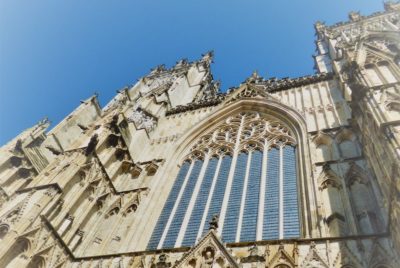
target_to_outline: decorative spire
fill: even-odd
[[[257,245],[255,244],[251,246],[248,251],[249,251],[251,257],[252,256],[257,256],[259,254]]]
[[[173,68],[178,68],[188,66],[189,62],[188,63],[188,59],[184,58],[182,59],[177,62],[176,63],[175,67]]]
[[[166,69],[165,64],[161,64],[157,66],[153,69],[151,69],[151,73],[149,74],[155,75],[153,74],[158,74],[163,72],[167,70]]]
[[[47,116],[45,117],[41,120],[38,122],[38,126],[39,125],[49,124],[50,122]]]
[[[361,17],[360,12],[357,12],[353,11],[351,12],[350,12],[348,16],[351,21],[353,22],[360,21],[362,19],[362,15]]]
[[[393,11],[400,10],[400,1],[385,1],[384,3],[384,7],[386,11]]]
[[[252,75],[248,78],[246,80],[247,83],[253,83],[262,82],[263,80],[263,78],[259,75],[257,71],[255,71],[257,70],[253,71]]]
[[[208,62],[208,63],[212,63],[213,61],[214,54],[213,50],[211,50],[204,54],[202,54],[202,58],[201,61]]]
[[[317,21],[314,25],[316,31],[318,35],[324,34],[323,33],[326,27],[325,23],[320,21]]]

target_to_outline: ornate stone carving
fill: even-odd
[[[252,246],[251,246],[248,251],[249,252],[249,256],[246,257],[241,259],[241,263],[262,263],[266,261],[264,256],[263,256],[259,254],[259,250],[256,244]]]
[[[291,132],[288,127],[279,122],[258,113],[250,112],[242,112],[228,118],[211,131],[203,135],[192,148],[189,158],[197,158],[198,156],[202,157],[206,153],[211,155],[216,154],[221,155],[228,154],[232,155],[234,146],[237,141],[237,136],[240,135],[239,140],[240,145],[238,149],[251,150],[249,151],[258,150],[264,151],[264,146],[267,142],[271,147],[283,145],[296,145],[296,142]],[[241,123],[241,132],[239,132],[239,127]]]
[[[277,252],[270,260],[268,264],[268,267],[277,267],[288,268],[295,267],[297,264],[294,258],[284,249],[284,245],[281,243]]]
[[[122,109],[125,104],[129,101],[129,96],[128,91],[127,93],[128,88],[124,88],[123,90],[118,91],[119,94],[103,109],[105,113],[108,113],[112,111],[117,111]]]
[[[212,101],[211,100],[215,99],[215,98],[218,93],[220,86],[220,81],[214,81],[210,78],[202,82],[202,87],[201,92],[202,90],[202,95],[200,99],[196,102]]]
[[[146,171],[148,176],[152,176],[157,172],[158,166],[155,161],[151,161],[153,162],[148,163],[145,168],[146,168]]]
[[[386,53],[392,54],[396,54],[399,50],[399,45],[393,40],[386,39],[380,38],[372,38],[367,40],[364,44],[365,44],[371,47]]]
[[[139,109],[136,110],[131,112],[127,119],[128,122],[133,123],[134,123],[136,128],[139,129],[144,129],[148,132],[151,132],[156,126],[157,122],[156,118],[145,112],[139,108]]]
[[[198,102],[194,102],[184,106],[177,105],[179,106],[169,110],[166,114],[167,116],[171,115],[185,112],[199,109],[207,107],[215,106],[221,103],[224,98],[224,94],[220,94],[210,100],[202,100]]]
[[[158,261],[150,267],[155,268],[166,268],[171,266],[171,263],[169,262],[167,262],[167,255],[163,253],[159,255],[158,260]]]
[[[358,62],[353,61],[352,62],[346,63],[342,68],[342,73],[344,80],[351,84],[356,82],[357,72],[359,71],[359,67],[357,63]]]
[[[230,267],[232,268],[239,267],[234,259],[219,239],[214,230],[211,230],[194,246],[173,266],[174,268],[193,267],[210,267]]]
[[[302,264],[302,267],[307,268],[326,268],[330,267],[326,264],[325,260],[322,259],[318,253],[316,246],[314,242],[312,242],[310,246],[310,250]]]

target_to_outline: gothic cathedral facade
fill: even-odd
[[[125,267],[242,267],[397,268],[400,264],[400,2],[386,2],[384,11],[365,16],[355,12],[349,13],[349,21],[328,26],[320,22],[315,23],[317,53],[315,57],[316,74],[299,78],[265,79],[254,73],[241,84],[223,93],[211,74],[212,52],[193,62],[182,60],[169,69],[161,64],[134,85],[124,88],[102,109],[94,96],[82,102],[71,114],[49,131],[49,121],[44,120],[23,132],[0,149],[0,267]]]

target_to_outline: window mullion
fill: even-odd
[[[256,239],[257,241],[262,240],[263,230],[264,211],[265,199],[265,192],[267,176],[267,167],[268,147],[268,142],[265,142],[263,154],[262,171],[262,173],[259,192],[259,196],[258,217],[257,224]]]

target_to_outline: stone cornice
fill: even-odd
[[[215,106],[221,103],[224,98],[225,95],[221,95],[223,94],[219,95],[216,98],[209,100],[197,102],[194,102],[184,106],[178,106],[175,108],[173,108],[166,112],[166,116],[167,116],[184,112],[195,110],[202,108],[213,106]]]
[[[285,90],[292,88],[304,86],[315,83],[330,80],[334,77],[333,73],[320,73],[318,74],[312,75],[295,78],[289,78],[277,79],[273,78],[266,80],[262,79],[262,78],[255,82],[247,81],[246,83],[252,84],[263,87],[268,93],[272,93]],[[233,88],[232,90],[226,93],[219,93],[213,98],[209,100],[194,102],[187,105],[175,107],[166,112],[166,116],[168,116],[207,107],[215,106],[219,104],[230,94],[239,88]]]
[[[265,86],[267,91],[271,93],[297,87],[304,86],[318,82],[331,80],[333,77],[333,73],[319,73],[314,75],[304,76],[296,78],[292,78],[274,79],[274,78],[266,80],[256,83],[257,85],[261,85]]]
[[[388,12],[386,11],[378,11],[380,12],[375,12],[369,15],[365,16],[361,16],[361,19],[357,21],[345,21],[339,22],[329,26],[326,26],[326,28],[330,30],[340,28],[344,26],[348,26],[352,24],[356,24],[364,21],[369,19],[376,18],[380,16],[386,15],[390,13],[393,13],[393,11]]]
[[[197,66],[200,64],[204,64],[208,67],[211,62],[212,62],[213,56],[213,52],[211,51],[202,55],[202,58],[198,60],[191,62],[190,63],[187,59],[183,59],[177,62],[175,66],[174,66],[169,69],[163,64],[159,65],[152,69],[150,73],[144,77],[142,78],[147,79],[154,79],[160,77],[179,74],[182,74],[188,71],[190,67]]]
[[[48,219],[43,215],[41,215],[41,219],[50,231],[54,237],[59,243],[67,254],[69,258],[73,261],[100,259],[108,259],[117,257],[130,256],[130,257],[139,256],[146,254],[176,253],[187,253],[194,249],[197,245],[197,244],[192,247],[184,247],[164,249],[153,250],[137,251],[132,251],[117,253],[96,255],[80,256],[75,256],[68,246],[59,235],[50,223]],[[256,245],[277,245],[282,243],[286,244],[289,243],[306,244],[319,241],[339,241],[356,240],[380,238],[391,236],[389,232],[380,233],[365,235],[355,235],[340,237],[307,238],[299,239],[265,240],[259,241],[243,242],[222,244],[226,248],[244,247]]]
[[[400,1],[385,1],[384,6],[385,10],[382,11],[374,12],[368,15],[362,15],[361,16],[359,12],[351,12],[349,15],[349,19],[351,20],[338,22],[331,25],[325,26],[324,23],[320,23],[323,24],[325,29],[330,30],[339,29],[345,26],[349,26],[353,24],[362,23],[363,23],[368,20],[372,20],[381,17],[395,13],[398,13],[400,10]],[[356,16],[355,18],[351,18],[354,13]]]

